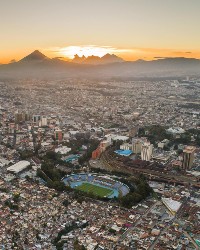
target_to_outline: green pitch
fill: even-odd
[[[89,193],[93,193],[93,194],[98,196],[101,197],[107,197],[113,193],[113,191],[107,188],[98,186],[90,183],[83,183],[83,184],[75,188],[78,190],[83,191]]]

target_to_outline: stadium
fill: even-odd
[[[84,192],[91,193],[98,196],[102,198],[115,198],[124,196],[129,193],[129,187],[123,183],[115,180],[106,175],[103,176],[98,174],[92,173],[81,173],[77,174],[74,174],[67,176],[62,179],[65,184],[65,185],[70,186],[70,187]]]

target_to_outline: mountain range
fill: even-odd
[[[86,57],[84,56],[80,57],[77,55],[75,55],[73,60],[71,61],[75,63],[90,64],[97,65],[102,64],[115,63],[119,62],[123,62],[125,61],[121,58],[113,54],[110,54],[108,53],[102,57],[94,56],[94,55]]]
[[[26,77],[44,78],[79,77],[85,77],[83,78],[92,77],[110,78],[117,77],[182,77],[188,75],[200,75],[200,59],[179,57],[173,58],[161,58],[150,61],[139,60],[135,61],[125,61],[115,55],[107,54],[103,57],[91,56],[88,57],[75,55],[73,60],[69,62],[58,58],[49,58],[36,49],[35,51],[25,57],[19,61],[0,65],[0,78],[22,78]]]

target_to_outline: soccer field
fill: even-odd
[[[79,186],[75,188],[78,190],[83,191],[88,193],[92,193],[100,197],[107,197],[113,193],[113,191],[107,188],[98,186],[90,183],[84,183]]]

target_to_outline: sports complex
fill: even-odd
[[[74,174],[67,176],[66,176],[62,179],[65,184],[65,185],[70,186],[70,187],[87,193],[91,193],[98,196],[102,198],[112,198],[122,196],[124,196],[129,193],[129,187],[123,183],[115,180],[106,175],[107,176],[98,175],[100,174],[90,173],[86,174],[84,173],[80,173],[78,174]]]

